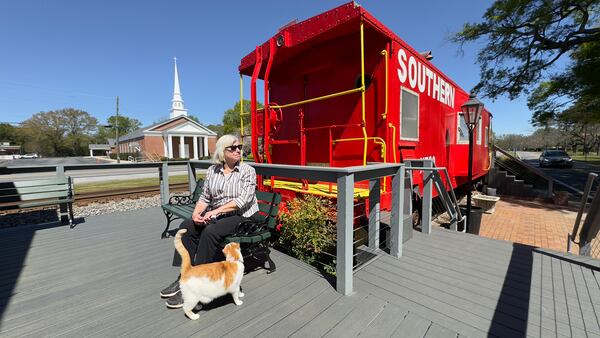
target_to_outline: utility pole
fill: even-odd
[[[118,120],[119,116],[119,98],[117,95],[116,100],[116,120],[115,124],[116,136],[117,158],[117,163],[120,163],[120,153],[119,134],[119,124]]]

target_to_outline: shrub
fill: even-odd
[[[283,247],[288,248],[293,256],[310,264],[314,265],[318,262],[323,264],[327,272],[334,273],[335,269],[335,260],[336,230],[335,223],[337,214],[334,206],[331,200],[309,195],[293,199],[289,201],[280,216],[282,224],[279,242]],[[333,255],[327,255],[323,253],[333,253]]]

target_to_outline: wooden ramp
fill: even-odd
[[[300,337],[344,337],[361,335],[371,337],[411,337],[504,336],[508,337],[599,336],[600,292],[598,270],[592,269],[595,260],[580,265],[530,248],[448,231],[436,231],[429,236],[418,233],[406,244],[404,257],[399,261],[384,254],[354,273],[355,293],[347,297],[342,297],[316,269],[278,252],[272,254],[279,270],[269,275],[262,269],[245,274],[243,284],[245,295],[243,306],[235,306],[230,297],[224,297],[203,308],[197,321],[188,320],[181,310],[168,310],[157,293],[177,276],[178,269],[170,266],[173,255],[173,239],[159,239],[165,219],[159,208],[90,217],[74,229],[50,224],[0,230],[0,337],[81,336],[114,337],[184,336],[213,337],[229,336]]]

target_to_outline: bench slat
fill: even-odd
[[[63,197],[64,198],[68,197],[68,193],[67,189],[62,191],[57,191],[43,192],[27,194],[0,196],[0,203],[11,202],[28,201]]]
[[[62,199],[50,198],[51,199],[36,200],[33,202],[17,201],[0,203],[0,210],[7,210],[23,208],[28,208],[42,206],[46,206],[55,205],[66,203],[71,203],[75,200],[67,198]]]
[[[4,182],[0,182],[0,189],[20,187],[43,186],[48,185],[67,184],[67,178],[56,178],[54,179],[36,180],[24,181]]]
[[[0,189],[0,196],[6,196],[27,194],[44,192],[55,191],[68,191],[69,187],[68,184],[64,183],[64,184],[45,185],[39,186],[29,186],[9,188]]]

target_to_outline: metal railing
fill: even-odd
[[[407,165],[406,170],[417,171],[423,171],[423,181],[424,185],[423,192],[423,208],[422,222],[423,232],[427,233],[431,233],[431,225],[433,205],[432,188],[435,187],[442,205],[450,218],[450,230],[458,231],[458,222],[463,222],[463,232],[466,232],[466,218],[461,213],[454,190],[452,189],[450,177],[446,167],[436,167],[433,160],[407,160]],[[449,188],[448,190],[441,178],[440,172],[442,172]]]
[[[546,190],[546,196],[551,198],[553,196],[554,182],[553,178],[549,176],[537,168],[515,157],[505,150],[494,145],[493,149],[503,154],[506,159],[496,158],[495,164],[519,178],[524,180],[526,182],[531,184],[536,188]]]
[[[329,182],[337,184],[337,220],[336,229],[337,233],[336,254],[336,290],[344,295],[349,295],[353,291],[354,206],[354,182],[369,181],[373,192],[379,192],[380,178],[392,176],[392,205],[390,219],[390,254],[395,257],[401,257],[404,232],[403,227],[403,219],[410,216],[410,212],[404,208],[399,207],[405,205],[404,182],[405,173],[404,164],[376,164],[364,166],[344,167],[339,168],[274,164],[247,163],[255,168],[257,174],[265,178],[270,177],[317,180],[323,182]],[[380,202],[378,193],[372,193],[369,198],[370,207],[372,211],[369,216],[369,233],[378,234],[380,230]],[[190,161],[188,167],[190,179],[190,189],[193,188],[195,173],[195,169],[207,169],[212,163],[208,161]],[[378,236],[374,235],[369,238],[369,247],[377,250],[380,244]],[[163,181],[163,196],[168,196],[168,178]],[[166,163],[163,171],[168,170]]]
[[[590,197],[593,186],[598,180],[598,174],[589,172],[582,198],[580,206],[572,231],[568,236],[567,247],[567,251],[571,252],[572,243],[579,244],[579,255],[590,256],[600,259],[600,240],[598,237],[600,230],[600,194],[596,193],[593,197],[588,209],[584,222],[580,229],[581,221]],[[577,237],[580,240],[577,242]]]
[[[381,180],[386,177],[391,177],[392,181],[391,199],[392,204],[388,219],[389,229],[389,254],[395,257],[401,257],[403,243],[412,235],[411,190],[410,175],[406,172],[404,164],[376,164],[343,168],[247,163],[255,168],[257,174],[264,178],[272,177],[298,179],[307,179],[335,183],[337,187],[337,218],[336,231],[337,235],[336,252],[336,291],[348,296],[353,291],[354,247],[354,198],[355,182],[369,181],[370,190],[369,201],[370,208],[368,230],[368,248],[378,251],[381,246],[380,240],[381,224],[380,200]],[[166,203],[169,198],[169,167],[187,165],[190,192],[196,187],[196,169],[207,169],[212,163],[208,161],[183,161],[159,163],[81,164],[51,166],[19,167],[0,167],[0,175],[25,173],[56,172],[56,176],[62,176],[67,171],[97,169],[146,168],[156,168],[159,174],[161,202]],[[424,227],[423,232],[429,233],[432,229]]]

